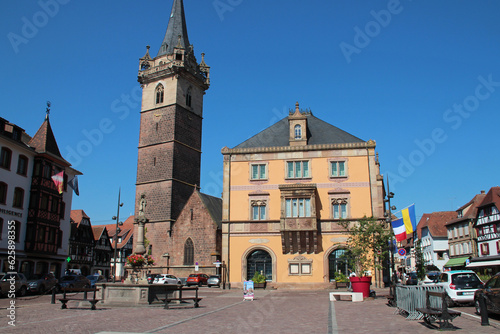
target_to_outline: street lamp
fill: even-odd
[[[116,279],[117,257],[117,252],[118,236],[121,231],[120,227],[118,227],[124,225],[122,224],[124,223],[119,221],[119,217],[120,207],[124,206],[123,205],[120,201],[121,188],[119,188],[118,204],[117,209],[117,215],[112,217],[113,220],[116,220],[116,224],[114,240],[115,243],[114,248],[114,259],[113,274],[113,278],[112,282],[115,283]]]
[[[389,227],[392,231],[392,210],[396,210],[396,206],[391,206],[390,200],[394,197],[394,193],[390,192],[389,185],[389,180],[387,177],[387,192],[386,197],[384,200],[384,209],[385,207],[385,203],[387,203],[388,204],[387,209],[384,213],[385,219]],[[397,283],[396,278],[395,270],[394,257],[394,249],[393,244],[394,240],[391,236],[391,260],[392,280],[395,285]]]

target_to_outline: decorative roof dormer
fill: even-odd
[[[303,146],[307,145],[307,115],[310,114],[310,111],[301,111],[299,107],[299,103],[297,101],[295,107],[295,112],[290,111],[288,118],[289,124],[289,146]]]

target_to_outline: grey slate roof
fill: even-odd
[[[360,143],[366,142],[365,141],[346,132],[308,113],[307,118],[307,129],[308,145],[323,144]],[[234,147],[235,149],[244,148],[269,147],[289,146],[289,126],[288,117],[285,118],[272,125],[249,139]]]
[[[212,217],[212,218],[216,223],[218,227],[222,227],[222,199],[212,196],[198,192],[202,201]]]
[[[157,56],[161,56],[167,54],[173,54],[173,49],[177,46],[178,42],[178,36],[181,35],[181,39],[180,41],[183,48],[187,51],[190,45],[187,30],[183,2],[182,0],[174,0],[166,33],[163,41]],[[165,43],[167,46],[166,50],[162,47]]]

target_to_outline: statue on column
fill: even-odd
[[[145,230],[144,226],[148,221],[145,215],[145,210],[147,205],[146,194],[142,193],[139,200],[138,207],[138,215],[135,220],[138,224],[137,237],[137,243],[135,248],[134,253],[142,255],[146,253],[146,250],[144,245],[145,235]]]

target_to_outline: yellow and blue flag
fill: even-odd
[[[406,208],[401,211],[405,228],[406,228],[406,234],[410,234],[416,231],[417,224],[416,220],[415,211],[415,205],[413,204]]]

